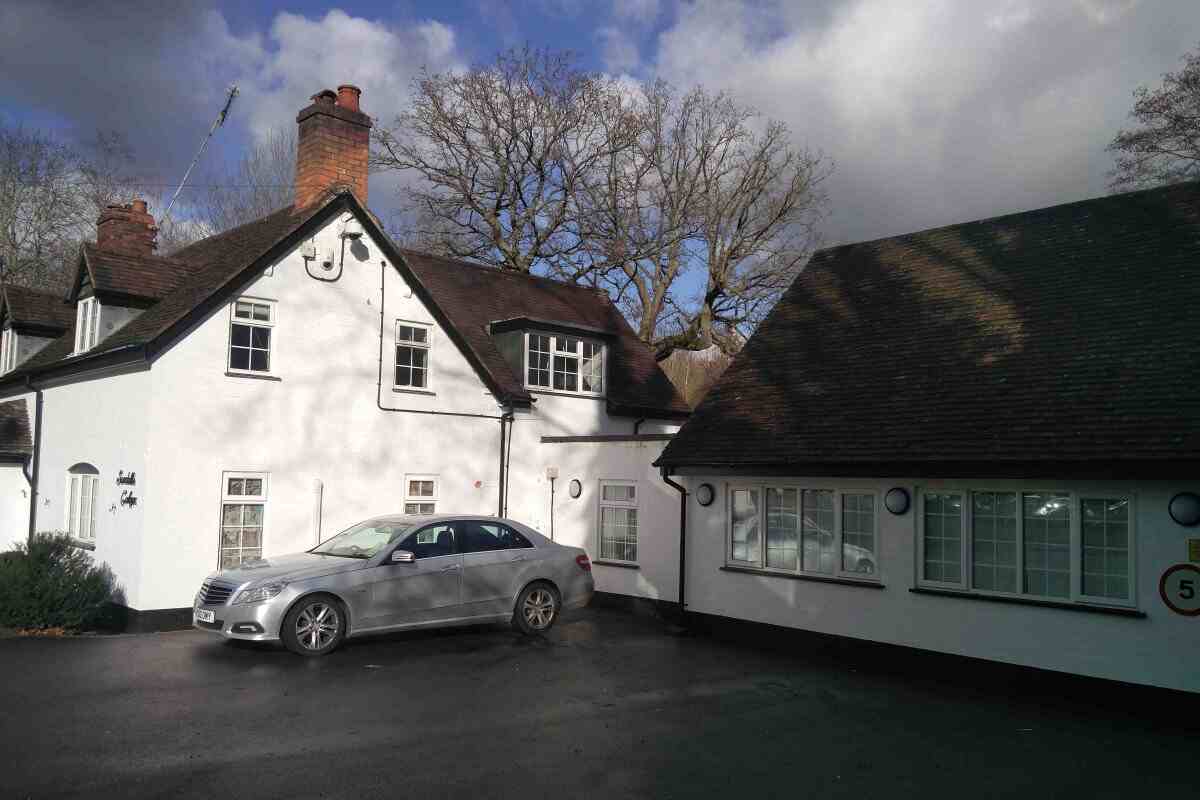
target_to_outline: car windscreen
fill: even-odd
[[[368,559],[376,554],[389,543],[396,540],[412,528],[412,524],[388,520],[368,520],[345,530],[309,551],[311,553],[343,557]]]

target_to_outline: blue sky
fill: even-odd
[[[221,133],[212,157],[231,157],[271,128],[289,127],[311,93],[345,81],[362,85],[364,110],[385,121],[405,105],[408,84],[422,67],[445,71],[490,58],[502,47],[524,44],[577,50],[585,65],[638,79],[661,76],[683,87],[698,83],[726,91],[789,125],[797,142],[823,152],[835,162],[824,238],[831,243],[878,237],[1103,194],[1112,160],[1104,146],[1125,122],[1135,88],[1178,66],[1184,53],[1200,44],[1200,3],[1190,0],[559,0],[329,3],[309,0],[285,3],[128,0],[114,4],[52,0],[6,0],[0,4],[0,115],[84,141],[98,129],[122,130],[134,147],[142,172],[174,181],[181,175],[218,108],[226,85],[236,80],[242,90],[230,124]],[[386,216],[396,204],[394,177],[372,178],[371,205]]]

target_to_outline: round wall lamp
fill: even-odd
[[[1181,492],[1170,499],[1168,510],[1171,517],[1178,524],[1187,527],[1193,527],[1200,523],[1200,496],[1190,492]]]
[[[706,507],[711,505],[715,499],[715,491],[713,486],[708,483],[702,483],[697,488],[695,494],[697,502],[702,506]]]
[[[570,482],[568,487],[569,495],[572,499],[576,499],[580,497],[582,492],[582,483],[577,479],[572,479]]]
[[[884,500],[884,504],[888,511],[895,515],[902,515],[907,512],[910,506],[910,496],[908,491],[903,488],[897,487],[889,490],[886,494]]]

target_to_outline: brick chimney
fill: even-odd
[[[297,115],[298,131],[295,207],[305,207],[321,201],[328,192],[347,188],[353,191],[361,203],[366,204],[368,197],[368,169],[369,135],[373,121],[359,109],[360,88],[350,85],[341,85],[336,92],[326,89],[313,96],[312,103]]]
[[[124,205],[109,205],[99,216],[97,224],[97,246],[102,250],[133,255],[152,255],[157,247],[156,237],[158,230],[153,216],[148,213],[145,199],[136,199],[132,203]]]

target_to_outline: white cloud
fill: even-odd
[[[658,0],[613,0],[613,14],[617,19],[626,20],[632,20],[644,23],[652,22],[659,16],[660,8]]]
[[[829,185],[832,216],[827,231],[833,241],[869,238],[1103,194],[1111,157],[1103,149],[1126,118],[1134,86],[1154,81],[1200,39],[1200,6],[1181,0],[1155,6],[1113,0],[978,0],[967,4],[956,0],[849,0],[832,5],[825,14],[800,15],[782,0],[778,4],[702,2],[682,7],[672,27],[660,35],[653,58],[660,74],[684,86],[697,82],[731,91],[768,115],[788,121],[798,141],[826,151],[838,164]]]
[[[346,82],[362,88],[362,110],[378,119],[388,121],[407,101],[411,81],[424,66],[434,71],[457,68],[455,34],[448,26],[434,20],[397,28],[381,22],[353,16],[335,8],[317,20],[283,11],[274,19],[261,61],[243,79],[251,131],[259,137],[271,129],[293,125],[296,113],[316,91]]]
[[[617,27],[607,26],[599,29],[596,33],[596,39],[601,48],[602,59],[607,71],[614,74],[618,74],[635,71],[641,61],[636,43]]]

